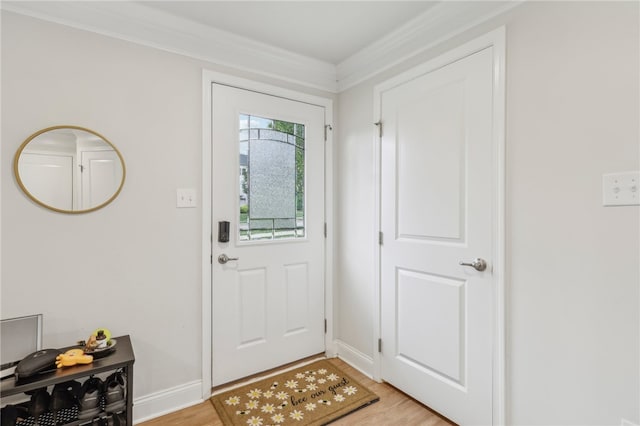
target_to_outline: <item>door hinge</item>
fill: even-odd
[[[211,254],[210,257],[210,264],[213,264],[213,254]]]
[[[380,337],[378,340],[378,352],[381,353],[382,351],[382,341]]]
[[[327,319],[324,319],[324,332],[326,335],[327,331]]]
[[[383,123],[380,121],[377,122],[373,124],[378,127],[378,135],[381,139],[383,132]]]
[[[324,226],[324,237],[327,238],[327,224],[325,221]]]
[[[81,173],[83,173],[85,168],[82,164],[78,165],[79,168]]]
[[[332,130],[332,126],[328,124],[327,123],[324,127],[324,141],[326,142],[328,138],[328,131],[330,131]]]
[[[383,232],[381,231],[379,231],[378,240],[379,245],[383,245]]]

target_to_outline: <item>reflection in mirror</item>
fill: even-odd
[[[107,205],[118,195],[124,183],[125,175],[125,167],[121,154],[106,138],[91,130],[75,126],[55,126],[37,132],[29,137],[17,151],[14,161],[14,172],[19,185],[25,193],[37,203],[52,210],[69,213],[82,213],[92,211]]]

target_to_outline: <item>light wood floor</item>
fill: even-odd
[[[386,383],[378,383],[368,378],[358,371],[339,359],[335,358],[330,361],[356,380],[374,392],[380,397],[380,401],[336,421],[331,425],[342,426],[365,425],[398,426],[446,426],[455,424],[431,411],[423,405]],[[139,424],[141,426],[172,426],[176,425],[197,426],[224,426],[209,400],[200,404]]]

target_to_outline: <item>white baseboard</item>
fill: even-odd
[[[371,379],[373,376],[373,359],[355,348],[340,340],[336,340],[337,356],[344,361]]]
[[[640,426],[630,421],[623,418],[622,420],[621,418],[621,426]]]
[[[133,404],[133,420],[134,424],[140,423],[202,402],[202,381],[198,380],[134,399]]]

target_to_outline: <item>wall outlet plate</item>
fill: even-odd
[[[602,179],[603,201],[603,206],[629,206],[640,205],[640,171],[633,171],[631,172],[626,172],[603,174]]]

